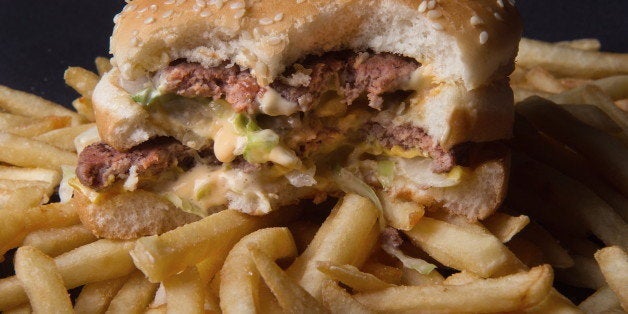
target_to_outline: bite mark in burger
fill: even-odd
[[[95,115],[102,141],[89,146],[79,155],[78,177],[83,188],[96,193],[131,193],[138,189],[158,195],[181,209],[201,216],[228,208],[257,215],[307,199],[338,195],[355,183],[364,194],[386,193],[388,197],[414,201],[430,208],[442,208],[477,220],[487,216],[499,205],[504,194],[507,171],[507,153],[491,154],[477,153],[495,147],[511,133],[513,106],[507,75],[511,72],[522,27],[514,7],[499,7],[492,1],[445,1],[437,3],[438,19],[416,10],[421,1],[309,1],[299,4],[288,0],[271,10],[264,0],[249,4],[243,17],[234,16],[228,7],[208,6],[209,15],[193,11],[192,3],[183,2],[172,8],[159,4],[157,10],[140,10],[157,2],[149,0],[134,0],[134,10],[123,11],[112,37],[113,70],[105,75],[94,92]],[[262,26],[256,21],[280,9],[284,19]],[[159,11],[174,9],[174,14],[160,18]],[[481,25],[468,22],[477,16],[486,22]],[[481,32],[491,34],[488,40],[477,41]],[[156,20],[151,24],[141,24],[148,16]],[[501,20],[495,20],[493,10],[500,10]]]

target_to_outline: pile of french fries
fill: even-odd
[[[437,266],[432,271],[401,262],[383,249],[378,210],[371,200],[349,193],[334,204],[306,205],[282,209],[262,217],[253,217],[229,209],[157,236],[150,236],[128,241],[98,239],[82,226],[76,212],[80,203],[72,201],[50,203],[62,178],[62,168],[76,166],[75,137],[95,127],[90,97],[99,75],[80,68],[67,69],[65,81],[82,95],[73,102],[76,113],[33,95],[0,87],[0,259],[7,257],[2,266],[16,271],[0,281],[0,311],[7,313],[166,313],[349,313],[402,312],[475,313],[515,312],[536,313],[610,313],[628,311],[628,147],[628,55],[599,52],[599,41],[589,39],[553,44],[523,39],[512,83],[517,102],[510,191],[502,209],[480,223],[440,212],[411,211],[413,219],[403,218],[400,249],[411,261],[420,258]],[[577,306],[555,289],[554,284],[581,288],[589,297],[569,296],[583,301]],[[110,68],[107,58],[96,59],[100,76]],[[77,297],[71,298],[67,291],[82,286]],[[384,213],[384,217],[395,217],[404,212]],[[408,205],[390,204],[386,208]]]

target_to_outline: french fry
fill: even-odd
[[[598,265],[593,258],[579,255],[573,255],[574,265],[569,268],[556,270],[555,275],[558,281],[565,283],[572,286],[593,289],[597,289],[607,284],[606,283]]]
[[[238,240],[248,233],[266,226],[273,222],[278,222],[278,216],[285,220],[290,213],[279,211],[260,217],[251,216],[232,210],[224,210],[198,221],[183,226],[158,236],[143,237],[137,240],[137,244],[131,254],[137,267],[144,272],[151,282],[159,282],[170,276],[182,271],[188,267],[193,266],[207,258],[212,259],[208,263],[213,265],[210,271],[201,272],[201,276],[213,277],[213,273],[218,271],[229,251]]]
[[[179,274],[177,274],[166,279],[163,284],[166,290],[167,302],[167,313],[204,313],[204,303],[205,299],[204,292],[205,289],[199,276],[198,272],[195,267],[191,267]]]
[[[619,300],[622,307],[625,311],[628,311],[628,255],[622,248],[615,246],[604,248],[595,253],[594,257],[600,266],[603,275],[612,291],[615,293]]]
[[[581,123],[549,101],[539,98],[530,98],[516,106],[516,110],[527,118],[542,131],[575,149],[583,155],[616,187],[625,195],[628,195],[628,163],[625,158],[628,154],[628,149],[617,139],[593,128]]]
[[[75,302],[74,309],[75,313],[80,314],[105,313],[111,301],[121,288],[128,280],[128,276],[123,276],[125,277],[116,278],[99,282],[89,283],[83,286],[79,295]]]
[[[26,137],[34,137],[53,130],[69,126],[71,122],[71,118],[66,116],[48,116],[37,118],[30,118],[12,114],[0,112],[0,130],[14,135]]]
[[[3,148],[0,151],[0,162],[11,164],[24,167],[37,167],[58,170],[63,165],[77,165],[77,158],[76,154],[65,151],[53,146],[39,141],[17,136],[7,133],[0,132],[0,146]]]
[[[617,100],[614,102],[616,106],[622,110],[622,111],[627,112],[628,112],[628,99],[619,99],[621,100]]]
[[[258,248],[253,245],[249,245],[250,253],[253,260],[261,276],[275,296],[283,310],[287,313],[327,313],[326,309],[311,295],[303,288],[289,277],[271,258]]]
[[[253,244],[274,260],[283,258],[294,257],[297,253],[295,244],[290,232],[287,228],[266,228],[254,232],[242,238],[233,248],[229,253],[221,270],[220,291],[220,307],[224,313],[248,313],[255,312],[259,307],[259,299],[255,297],[258,293],[260,277],[254,262],[250,255],[249,246]]]
[[[525,239],[536,244],[544,256],[546,261],[555,268],[568,268],[574,266],[574,260],[570,255],[549,232],[536,223],[532,222],[522,231],[521,236]]]
[[[132,260],[129,255],[129,250],[133,248],[134,242],[119,242],[107,240],[100,240],[93,243],[83,246],[59,256],[54,259],[58,270],[65,284],[66,288],[71,289],[88,283],[101,281],[124,276],[128,274],[135,269]],[[19,281],[16,277],[9,277],[0,280],[0,310],[8,309],[22,304],[28,301],[27,296]]]
[[[330,262],[320,261],[317,264],[317,269],[328,276],[330,279],[341,282],[347,286],[352,288],[354,291],[359,292],[377,290],[393,286],[393,285],[383,281],[371,274],[362,272],[353,265],[338,265]]]
[[[585,102],[595,105],[603,111],[624,130],[628,130],[628,115],[616,106],[615,105],[612,98],[604,93],[600,87],[594,86],[587,86],[584,88],[583,97]]]
[[[96,57],[95,59],[95,63],[99,76],[101,76],[110,70],[111,70],[112,66],[110,61],[108,58],[102,57]]]
[[[503,213],[497,212],[492,215],[482,222],[485,227],[493,234],[503,243],[507,243],[511,239],[528,225],[530,221],[529,217],[522,215],[516,217],[508,215]]]
[[[399,230],[410,230],[423,216],[425,212],[424,208],[416,202],[398,200],[383,192],[379,192],[378,196],[382,204],[384,211],[384,217],[389,226]]]
[[[54,257],[66,252],[70,251],[76,248],[93,242],[97,240],[90,230],[89,230],[82,225],[76,225],[70,227],[40,230],[29,233],[25,238],[22,245],[31,246],[38,249],[49,256]]]
[[[80,221],[75,209],[71,203],[66,204],[52,203],[31,208],[24,210],[14,210],[6,209],[0,210],[0,256],[4,255],[5,252],[19,245],[29,232],[40,229],[71,226],[79,223]]]
[[[600,179],[597,173],[594,172],[586,159],[577,153],[570,150],[563,145],[537,132],[531,124],[522,115],[516,115],[514,127],[514,138],[512,142],[514,147],[519,150],[523,151],[535,159],[551,166],[562,173],[575,179],[584,184],[593,191],[610,205],[626,220],[628,220],[628,199]]]
[[[350,264],[358,267],[362,265],[376,242],[379,234],[379,227],[376,223],[378,218],[378,211],[368,199],[352,194],[347,194],[337,204],[321,227],[308,247],[294,262],[286,272],[319,301],[320,299],[320,291],[322,283],[327,277],[317,270],[317,261],[328,261],[340,264]]]
[[[49,169],[39,168],[22,168],[14,167],[0,166],[0,179],[5,180],[39,181],[47,182],[49,184],[49,188],[52,189],[57,186],[58,186],[61,180],[61,175],[59,171]]]
[[[614,310],[621,310],[621,306],[619,300],[613,291],[606,284],[600,288],[594,293],[578,305],[579,309],[586,313],[593,314],[597,314],[608,313]]]
[[[270,290],[265,284],[260,284],[258,290],[259,295],[258,297],[259,307],[258,313],[281,313],[282,309],[278,302],[276,298]],[[216,313],[220,313],[218,310]]]
[[[433,270],[427,275],[419,273],[419,272],[413,269],[404,267],[402,270],[402,274],[401,283],[404,285],[415,286],[426,285],[430,285],[442,283],[444,280],[443,276],[436,270]]]
[[[552,280],[552,269],[547,265],[534,268],[527,272],[523,272],[499,278],[478,280],[464,285],[449,286],[445,285],[415,286],[406,286],[387,288],[383,290],[359,293],[354,296],[359,302],[376,311],[390,312],[397,311],[410,311],[418,309],[428,312],[437,312],[470,313],[474,312],[489,313],[515,311],[529,308],[540,303],[547,297],[551,290]]]
[[[519,52],[516,61],[518,64],[526,68],[531,68],[535,66],[540,66],[558,75],[597,78],[617,74],[628,73],[628,55],[593,51],[585,51],[568,47],[560,46],[535,40],[523,38],[520,43],[519,48]]]
[[[34,185],[25,185],[27,186],[15,187],[10,189],[0,188],[0,205],[10,213],[14,213],[34,207],[42,203],[47,202],[48,198],[46,191],[43,187]],[[1,217],[4,214],[0,214]]]
[[[559,293],[554,289],[552,289],[549,294],[547,298],[537,305],[527,309],[522,312],[527,313],[542,314],[549,313],[572,314],[581,314],[577,307],[568,299],[564,296]]]
[[[522,238],[517,237],[505,244],[507,247],[518,259],[520,261],[528,267],[533,267],[548,263],[539,247],[534,243]]]
[[[5,314],[29,314],[33,313],[31,306],[28,303],[2,312]]]
[[[604,112],[594,105],[561,105],[561,108],[568,112],[573,116],[579,120],[591,126],[607,133],[617,134],[622,132],[622,128],[617,124]]]
[[[372,313],[372,311],[368,310],[365,306],[358,302],[346,291],[343,288],[339,287],[337,283],[331,280],[327,280],[323,282],[321,294],[324,306],[332,312],[330,313],[349,313],[353,314]]]
[[[403,270],[396,267],[385,265],[379,262],[368,261],[360,268],[363,272],[371,274],[383,281],[390,284],[395,285],[400,285],[402,280],[403,274]]]
[[[586,38],[582,39],[579,39],[559,42],[555,43],[558,46],[563,46],[581,50],[599,51],[601,47],[601,44],[599,40],[594,38]]]
[[[488,233],[472,231],[466,228],[430,218],[424,216],[412,230],[404,232],[414,244],[422,249],[439,262],[444,265],[461,270],[466,270],[484,277],[498,276],[524,269],[524,265],[494,236]]]
[[[83,119],[76,113],[67,109],[60,105],[29,93],[16,90],[0,85],[0,109],[10,113],[30,117],[61,116],[69,116],[72,120],[72,125],[79,124]]]
[[[580,183],[561,174],[552,168],[535,161],[521,154],[514,154],[512,172],[515,185],[524,186],[531,191],[540,195],[547,201],[567,213],[575,214],[586,226],[590,230],[607,245],[620,245],[624,247],[628,246],[628,224],[606,203]]]
[[[512,86],[513,91],[514,95],[514,99],[515,103],[518,103],[530,97],[537,96],[542,97],[548,99],[552,98],[554,95],[550,93],[539,91],[534,90],[530,88],[526,88],[518,86]]]
[[[621,99],[628,98],[628,75],[619,75],[615,76],[612,76],[599,79],[594,81],[592,84],[598,87],[602,90],[604,94],[608,95],[611,99],[616,100]]]
[[[314,237],[320,226],[312,221],[308,220],[298,220],[288,226],[294,239],[298,252],[303,252],[307,247]]]
[[[71,300],[64,286],[63,280],[55,264],[54,260],[35,248],[27,246],[23,246],[18,249],[15,256],[15,268],[16,276],[28,296],[30,304],[35,312],[44,313],[73,313]]]
[[[76,152],[76,147],[74,144],[74,139],[80,134],[86,131],[90,128],[94,126],[94,124],[81,124],[83,125],[72,126],[58,129],[47,132],[39,135],[33,138],[34,139],[51,145],[64,150],[72,152]]]
[[[471,283],[477,280],[481,280],[482,278],[472,273],[471,273],[464,271],[460,271],[462,272],[455,273],[446,278],[442,283],[442,284],[449,285],[463,285]]]
[[[139,271],[135,271],[129,278],[111,301],[107,310],[106,313],[142,313],[152,300],[159,285],[156,283],[152,283],[145,277],[143,273]]]
[[[95,122],[95,116],[93,106],[91,99],[84,97],[80,97],[72,101],[72,105],[81,116],[86,120],[90,122]]]
[[[89,99],[91,98],[94,89],[99,80],[99,76],[96,74],[90,71],[80,67],[69,67],[64,73],[64,79],[66,84],[70,86],[83,96]]]
[[[550,73],[541,67],[536,66],[527,71],[525,75],[527,82],[534,88],[543,92],[552,93],[560,93],[564,91],[565,87]]]

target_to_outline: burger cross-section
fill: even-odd
[[[258,216],[308,198],[318,203],[349,191],[369,198],[380,208],[405,201],[429,210],[446,210],[474,220],[488,216],[497,208],[505,194],[510,154],[502,142],[511,136],[513,117],[513,95],[508,83],[521,33],[521,24],[515,8],[506,1],[483,0],[435,1],[397,0],[296,1],[292,0],[211,2],[134,0],[117,17],[111,44],[113,69],[105,75],[94,90],[93,101],[99,137],[80,152],[76,178],[71,182],[84,202],[90,204],[81,213],[82,219],[99,236],[128,238],[164,232],[179,225],[227,208]],[[130,204],[147,220],[138,219],[122,232],[105,223]]]

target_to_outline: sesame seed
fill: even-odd
[[[444,27],[439,23],[433,23],[432,26],[433,29],[440,31],[444,30]]]
[[[427,5],[427,8],[430,10],[434,9],[436,5],[436,1],[434,0],[430,0]]]
[[[442,12],[439,10],[431,10],[429,11],[428,11],[427,15],[429,19],[437,19],[441,17],[442,16]]]
[[[269,25],[273,23],[273,20],[269,18],[263,18],[259,20],[259,24],[262,25]]]
[[[497,20],[503,21],[503,19],[501,15],[497,12],[495,12],[494,15]]]
[[[238,18],[238,19],[243,17],[244,16],[246,11],[244,9],[240,9],[242,10],[238,10],[234,15],[234,18]]]
[[[163,18],[167,18],[173,15],[173,10],[169,10],[165,12],[164,12],[162,16]]]
[[[193,11],[195,12],[199,12],[201,11],[201,7],[196,4],[194,4],[192,8]]]
[[[425,0],[421,2],[418,8],[418,11],[421,13],[425,12],[427,8],[427,3]]]
[[[119,15],[121,14],[116,14],[113,19],[114,24],[115,23],[119,23],[117,22],[119,21],[121,16]]]
[[[131,40],[131,44],[134,46],[138,46],[139,44],[139,39],[137,37],[133,37]]]
[[[480,44],[484,45],[488,40],[489,35],[488,34],[486,31],[482,31],[479,36],[479,40]]]
[[[143,13],[149,8],[145,7],[137,11],[139,13]]]
[[[496,1],[498,5],[500,8],[504,8],[504,5],[503,0],[498,0]]]
[[[304,0],[296,0],[297,5],[298,4],[300,4],[306,1]]]
[[[515,0],[508,0],[508,2],[511,6],[515,6]]]
[[[202,8],[206,6],[206,2],[203,0],[196,0],[195,2],[197,6],[201,7]]]
[[[230,4],[230,8],[234,10],[239,9],[241,9],[245,7],[245,6],[244,2],[237,1],[239,2],[233,2]]]
[[[282,20],[284,15],[283,13],[279,13],[275,15],[274,20],[274,21],[278,22]]]
[[[271,45],[276,45],[282,42],[282,39],[279,37],[271,37],[267,39],[267,43]]]
[[[176,0],[176,4],[174,5],[178,6],[184,3],[186,0]]]
[[[156,11],[158,7],[156,7],[158,6],[154,4],[149,7],[151,11]]]
[[[139,31],[137,30],[133,30],[132,33],[133,36],[137,36],[139,33]]]
[[[211,15],[211,12],[206,10],[204,12],[203,10],[200,14],[201,17],[207,17]]]
[[[150,24],[154,22],[155,20],[155,18],[154,17],[150,17],[144,20],[144,24]]]
[[[125,12],[131,11],[135,10],[136,6],[134,4],[130,4],[126,6],[125,7],[123,10]]]
[[[165,1],[164,2],[165,5],[170,5],[175,3],[175,0],[167,0]]]
[[[475,15],[471,17],[470,22],[473,26],[476,26],[484,23],[484,22],[479,16]]]

